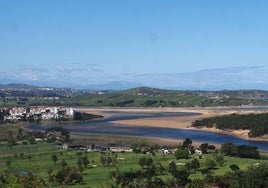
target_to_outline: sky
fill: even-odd
[[[71,87],[86,88],[92,86],[123,84],[125,86],[144,86],[173,89],[206,90],[239,89],[259,89],[268,90],[268,10],[268,0],[226,0],[222,1],[208,0],[0,0],[0,84],[17,83],[33,84],[43,86]]]

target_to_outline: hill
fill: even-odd
[[[0,88],[3,89],[24,89],[35,88],[39,88],[36,86],[24,84],[20,84],[12,83],[10,84],[4,85],[0,84]]]
[[[198,106],[202,107],[211,106],[230,106],[253,105],[267,105],[268,91],[252,90],[238,90],[230,91],[226,90],[220,91],[189,91],[171,90],[167,90],[145,87],[140,87],[121,91],[114,91],[99,95],[86,95],[84,96],[71,98],[64,100],[64,103],[69,105],[84,106],[101,106],[124,107],[193,107]]]
[[[0,86],[0,107],[13,106],[56,105],[81,106],[98,106],[127,107],[193,107],[198,106],[202,107],[211,106],[230,106],[253,105],[268,105],[268,91],[258,90],[233,90],[211,91],[172,90],[168,90],[145,87],[140,87],[119,91],[111,91],[81,90],[69,88],[38,87],[26,85],[14,84],[8,85]]]
[[[231,90],[211,91],[206,91],[192,90],[194,91],[188,90],[184,90],[186,91],[180,90],[166,90],[153,88],[147,87],[140,87],[136,88],[125,90],[121,92],[122,94],[143,95],[179,95],[177,96],[186,95],[199,96],[213,98],[230,98],[251,99],[268,99],[268,91],[260,90]]]

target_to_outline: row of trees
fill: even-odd
[[[72,167],[68,165],[65,159],[62,159],[61,163],[62,169],[59,170],[54,172],[51,168],[47,170],[48,176],[49,174],[48,180],[43,179],[38,177],[34,174],[28,171],[26,175],[14,175],[10,170],[11,161],[9,158],[6,162],[7,165],[9,169],[4,171],[0,175],[0,187],[13,187],[20,188],[45,187],[47,186],[51,187],[53,185],[66,185],[83,182],[83,178],[81,174],[83,172],[84,168],[86,168],[89,163],[87,157],[81,157],[83,158],[78,158],[78,159],[77,163],[78,167]],[[58,160],[58,159],[57,155],[53,154],[51,157],[55,165]],[[85,167],[81,166],[84,165]]]
[[[234,143],[229,142],[228,143],[222,144],[221,148],[221,152],[225,154],[226,155],[239,157],[244,158],[248,158],[259,159],[260,157],[260,155],[257,147],[244,145],[237,145],[239,146],[232,144]]]
[[[263,163],[254,166],[250,166],[247,170],[243,171],[238,168],[233,168],[233,170],[234,171],[225,173],[218,181],[217,183],[218,187],[223,188],[234,187],[253,188],[261,188],[268,187],[268,180],[267,182],[268,174],[268,163]]]
[[[192,121],[192,126],[197,127],[203,126],[210,127],[216,126],[216,128],[224,130],[237,129],[239,129],[250,130],[249,135],[250,137],[254,137],[261,136],[268,133],[268,113],[252,114],[234,114],[236,113],[229,115],[219,116],[207,118],[201,120],[197,120],[193,122]]]
[[[128,172],[121,174],[117,180],[118,184],[123,187],[177,187],[186,186],[187,188],[216,186],[221,188],[236,187],[256,187],[252,182],[258,182],[257,187],[267,187],[267,181],[266,180],[268,177],[266,172],[267,170],[258,166],[251,167],[246,171],[241,171],[238,166],[234,164],[230,165],[230,172],[228,172],[222,176],[218,176],[214,175],[213,170],[223,166],[225,162],[225,155],[258,159],[260,156],[256,147],[241,145],[242,146],[237,146],[231,143],[227,143],[222,145],[220,152],[214,153],[211,157],[203,159],[204,166],[200,169],[200,161],[202,157],[194,158],[190,161],[185,163],[184,168],[177,168],[177,165],[175,161],[170,162],[168,169],[164,168],[160,162],[156,164],[152,158],[148,156],[144,156],[140,158],[139,163],[142,169],[141,170]],[[178,147],[174,154],[174,155],[177,160],[182,159],[190,159],[190,154],[193,148],[191,139],[187,138]],[[215,150],[215,146],[206,143],[202,143],[199,148],[206,154],[209,150]],[[204,178],[198,179],[189,179],[190,174],[197,170],[202,172]],[[173,179],[168,179],[168,181],[161,179],[162,175],[171,175]],[[258,173],[253,174],[258,169],[265,174]],[[244,183],[245,182],[253,181],[249,184]],[[239,179],[240,175],[244,178]],[[247,177],[247,181],[243,179]]]
[[[141,170],[126,172],[120,174],[116,180],[116,184],[122,187],[161,187],[185,187],[185,186],[189,188],[194,187],[207,187],[213,184],[217,185],[221,177],[214,176],[213,171],[217,166],[222,166],[224,162],[224,156],[221,154],[215,154],[214,158],[203,159],[201,160],[205,160],[205,167],[200,168],[201,166],[200,161],[201,159],[194,158],[179,168],[177,166],[176,161],[171,161],[169,164],[167,169],[164,168],[162,164],[158,162],[155,164],[154,159],[149,156],[142,156],[139,160],[139,165],[141,166]],[[203,179],[190,179],[189,177],[191,173],[196,173],[197,171],[201,171],[203,175]],[[234,169],[240,169],[235,165],[231,167]],[[169,179],[161,178],[166,176],[170,177]]]
[[[66,129],[62,127],[53,126],[55,127],[51,127],[46,130],[46,135],[48,135],[50,137],[54,137],[53,141],[55,138],[56,140],[55,136],[56,138],[56,135],[60,137],[63,142],[67,142],[70,141],[70,132]]]
[[[88,157],[86,156],[81,156],[81,154],[79,151],[77,154],[78,157],[77,162],[77,167],[70,167],[65,159],[62,159],[60,163],[60,164],[62,167],[62,169],[56,172],[53,176],[52,171],[54,170],[50,169],[46,172],[49,174],[49,182],[51,183],[56,182],[62,185],[67,185],[71,183],[78,183],[83,181],[82,172],[83,172],[86,167],[87,169],[89,162],[90,164]],[[54,163],[55,166],[58,160],[58,156],[56,154],[52,154],[51,157],[51,158]]]
[[[90,114],[87,113],[74,111],[74,113],[73,117],[75,121],[83,121],[95,119],[99,118],[103,118],[104,117],[100,115]]]
[[[1,138],[1,140],[7,141],[7,145],[10,147],[17,145],[18,140],[19,141],[22,141],[22,144],[26,145],[27,144],[36,144],[35,138],[40,138],[42,139],[47,138],[47,142],[53,142],[58,139],[56,137],[56,136],[60,137],[60,138],[63,142],[67,142],[70,141],[70,132],[67,130],[61,127],[51,127],[46,130],[46,132],[34,131],[28,131],[22,128],[18,128],[17,133],[18,134],[14,134],[11,130],[7,132],[7,134],[5,138]]]

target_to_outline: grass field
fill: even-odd
[[[30,145],[25,145],[19,144],[10,148],[2,141],[0,148],[0,170],[2,171],[8,169],[13,172],[34,172],[37,176],[46,180],[48,179],[48,170],[52,169],[52,174],[56,174],[58,170],[62,169],[61,163],[62,159],[65,159],[68,165],[73,167],[77,167],[77,160],[79,157],[76,150],[66,150],[58,149],[55,145],[47,143],[41,143]],[[87,153],[83,152],[81,156],[87,156],[90,162],[87,168],[82,173],[84,182],[80,184],[70,185],[70,187],[101,187],[101,185],[107,185],[107,183],[112,182],[110,174],[116,168],[112,166],[105,166],[100,162],[100,158],[103,154],[99,152],[91,152]],[[230,170],[229,166],[232,164],[238,165],[242,170],[246,170],[248,166],[268,161],[263,159],[256,160],[252,159],[244,159],[225,156],[223,166],[218,166],[212,171],[217,175],[221,175]],[[117,153],[117,159],[119,166],[120,173],[125,172],[140,170],[142,169],[138,164],[139,160],[142,156],[148,154],[122,153]],[[165,179],[170,178],[168,174],[168,166],[171,161],[175,161],[177,165],[177,168],[184,168],[184,164],[194,158],[199,157],[195,154],[190,156],[190,159],[176,160],[173,154],[165,155],[158,151],[155,156],[151,156],[154,162],[155,163],[159,162],[164,166],[165,170],[162,178]],[[199,161],[201,165],[200,169],[191,173],[190,178],[202,178],[203,176],[200,170],[206,167],[205,163],[207,158],[214,159],[214,154],[205,154]],[[53,154],[57,154],[58,160],[55,165],[51,157]],[[11,160],[11,164],[9,168],[6,162],[9,158]]]

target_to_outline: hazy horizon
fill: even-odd
[[[123,87],[144,86],[169,89],[209,90],[254,89],[268,90],[268,57],[266,53],[268,49],[268,27],[266,23],[268,16],[266,9],[268,1],[249,1],[245,0],[231,1],[194,0],[146,1],[137,0],[133,1],[124,0],[110,1],[93,1],[51,0],[41,1],[29,0],[25,1],[15,0],[2,0],[0,4],[0,60],[1,64],[0,75],[0,84],[21,83],[45,86],[85,88],[91,86],[100,87],[114,84],[114,87]]]

